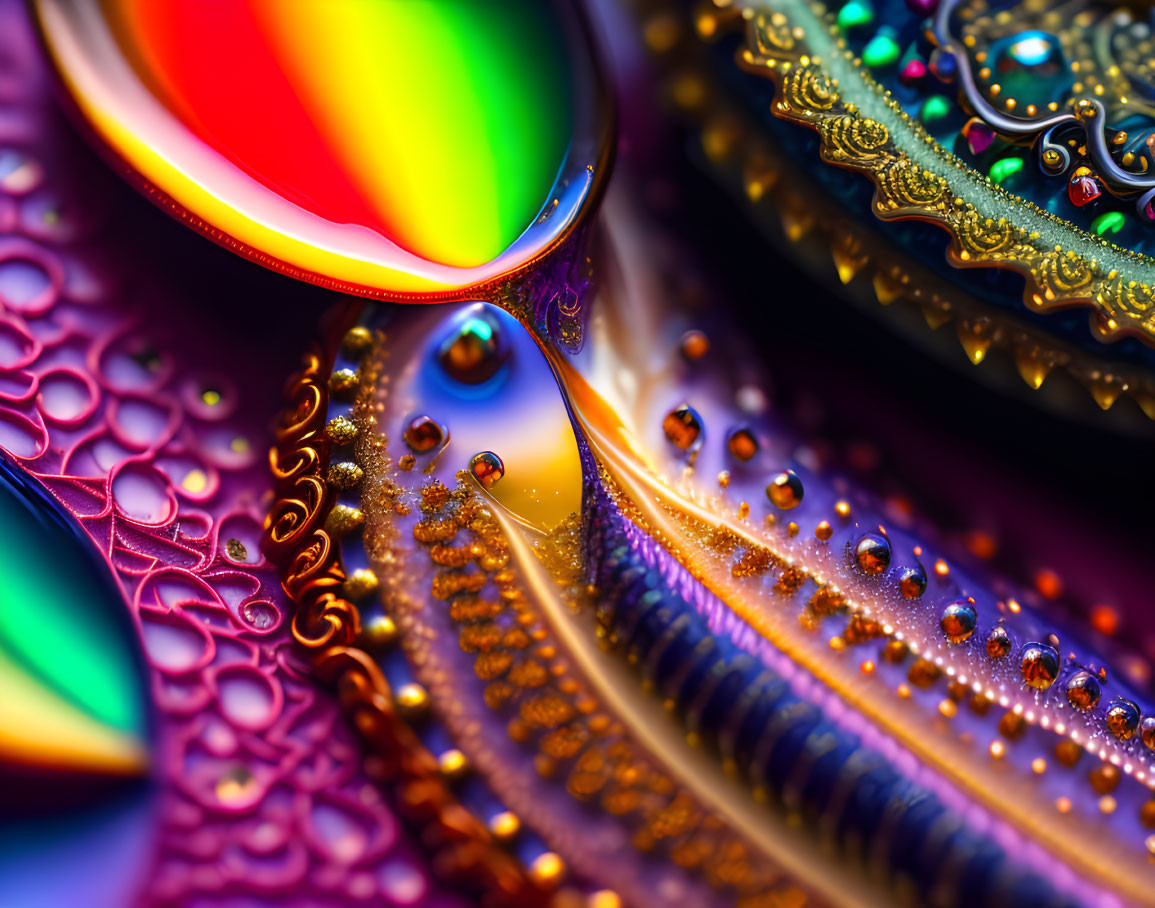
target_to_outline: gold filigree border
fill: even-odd
[[[804,30],[792,24],[782,12],[727,10],[730,21],[745,21],[746,45],[739,53],[739,65],[750,72],[771,79],[779,90],[772,112],[784,119],[809,126],[818,132],[824,160],[870,177],[876,188],[873,210],[883,220],[920,219],[944,228],[951,236],[950,259],[960,267],[1002,267],[1021,273],[1028,281],[1023,300],[1033,311],[1044,312],[1075,306],[1090,308],[1096,315],[1092,325],[1098,338],[1108,341],[1132,334],[1155,346],[1155,286],[1105,262],[1112,257],[1150,268],[1151,259],[1118,248],[1100,238],[1087,236],[1085,240],[1104,249],[1102,258],[1086,255],[1015,223],[1014,212],[1021,208],[1054,224],[1057,237],[1072,226],[992,184],[983,188],[995,196],[1005,214],[985,211],[960,194],[948,179],[920,165],[898,146],[886,125],[865,115],[854,103],[841,97],[839,86],[807,44]],[[954,161],[887,96],[883,100],[898,118],[920,134],[931,152]]]
[[[399,813],[418,830],[421,844],[432,853],[432,864],[443,881],[484,897],[489,904],[530,905],[542,903],[546,893],[532,882],[521,862],[498,843],[486,826],[458,802],[442,775],[437,758],[430,753],[401,714],[403,710],[373,657],[360,645],[363,639],[359,608],[342,595],[346,577],[329,527],[341,482],[325,478],[335,427],[326,421],[330,381],[326,358],[314,349],[287,387],[289,404],[278,423],[269,461],[276,484],[274,501],[266,519],[262,550],[282,571],[282,586],[296,608],[292,621],[293,638],[309,653],[317,678],[335,687],[346,715],[367,744],[366,769],[376,781],[390,783]]]

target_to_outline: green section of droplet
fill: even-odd
[[[920,111],[920,118],[923,123],[929,125],[942,120],[951,112],[952,106],[950,100],[942,95],[932,95],[923,102]]]
[[[1106,212],[1096,217],[1092,223],[1092,229],[1096,234],[1101,236],[1107,233],[1116,233],[1124,227],[1125,223],[1125,217],[1121,212],[1115,211]]]
[[[838,11],[837,22],[839,29],[845,32],[855,28],[863,27],[873,23],[875,14],[873,7],[869,0],[850,0]]]
[[[26,673],[98,721],[125,733],[140,734],[145,728],[145,714],[139,672],[125,606],[108,573],[83,546],[91,544],[35,493],[27,492],[0,467],[0,577],[0,648]]]
[[[901,48],[893,36],[887,32],[880,31],[868,43],[862,52],[862,61],[868,68],[875,69],[882,68],[893,65],[898,61],[901,53]]]
[[[996,161],[991,167],[989,171],[989,176],[991,180],[997,184],[1001,184],[1018,172],[1023,168],[1023,159],[1016,157],[1008,157]]]

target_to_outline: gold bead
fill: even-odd
[[[379,586],[379,581],[374,571],[367,568],[361,568],[352,572],[346,579],[343,586],[344,595],[350,599],[356,601],[365,599],[377,590]]]
[[[366,327],[358,326],[349,330],[345,335],[342,341],[342,347],[345,354],[351,358],[360,358],[370,351],[373,341],[372,333]]]
[[[359,484],[363,477],[363,469],[354,462],[341,462],[330,466],[327,477],[329,485],[339,491],[347,490]]]
[[[356,424],[346,416],[341,415],[333,418],[326,424],[326,434],[333,443],[339,445],[345,445],[350,443],[356,438],[358,430]]]
[[[359,382],[358,373],[351,369],[340,369],[331,374],[328,382],[331,393],[342,398],[349,398],[356,389]]]
[[[334,540],[359,530],[364,524],[365,516],[361,509],[338,503],[330,511],[325,522],[325,529]]]

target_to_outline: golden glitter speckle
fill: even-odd
[[[414,455],[410,454],[406,454],[399,458],[398,465],[401,470],[405,472],[408,472],[412,470],[416,464],[416,459]]]
[[[944,699],[938,703],[938,712],[948,719],[953,718],[957,715],[957,704],[954,700],[948,699]]]
[[[997,759],[1002,758],[1005,754],[1005,745],[1000,741],[993,741],[990,745],[989,749],[991,756]]]
[[[1071,800],[1066,797],[1059,797],[1056,801],[1056,808],[1060,813],[1065,814],[1070,812],[1073,806]]]
[[[872,674],[875,670],[875,663],[867,659],[860,664],[860,671],[864,674]]]
[[[1039,775],[1043,774],[1046,770],[1047,766],[1045,759],[1038,757],[1033,760],[1031,764],[1032,771],[1036,774]]]
[[[429,696],[424,687],[415,683],[408,683],[401,686],[396,693],[396,702],[401,712],[408,717],[415,717],[421,715],[429,707]]]
[[[489,821],[489,828],[491,832],[499,841],[508,842],[517,836],[521,829],[521,822],[518,816],[510,811],[504,811],[493,816]]]
[[[461,779],[469,769],[468,760],[463,752],[456,748],[452,748],[442,753],[438,758],[438,767],[443,776],[451,780]]]
[[[1104,795],[1098,802],[1099,809],[1103,814],[1108,815],[1113,814],[1117,808],[1117,800],[1111,795]]]
[[[911,697],[911,688],[906,684],[899,684],[896,690],[897,695],[901,698],[908,699]]]
[[[949,575],[950,571],[949,565],[942,559],[937,559],[934,564],[934,571],[937,576],[945,578]]]
[[[531,878],[537,883],[542,886],[556,885],[564,875],[566,869],[564,862],[560,856],[553,852],[543,852],[534,859],[530,866],[529,871]]]
[[[352,600],[363,600],[376,591],[379,585],[379,581],[373,570],[366,568],[359,568],[348,575],[343,585],[344,594]]]
[[[621,908],[622,901],[619,895],[611,890],[601,890],[590,894],[588,901],[588,908]]]
[[[390,645],[397,639],[398,630],[393,619],[387,616],[377,616],[363,625],[362,633],[367,644],[371,647],[378,647]]]
[[[717,480],[719,486],[724,489],[729,486],[731,477],[729,471],[723,470],[718,473]]]
[[[834,505],[835,512],[840,518],[847,519],[851,514],[851,508],[848,502],[844,500],[840,500]]]

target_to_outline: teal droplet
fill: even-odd
[[[1021,158],[1015,157],[1008,157],[996,161],[991,167],[989,171],[989,176],[991,180],[997,184],[1001,184],[1006,180],[1021,170],[1024,162]]]
[[[952,106],[950,100],[942,95],[932,95],[923,102],[920,111],[920,118],[923,123],[928,125],[943,119],[951,112]]]
[[[1092,228],[1096,234],[1101,236],[1109,232],[1113,234],[1118,232],[1125,224],[1125,217],[1121,212],[1115,211],[1110,211],[1102,214],[1095,218],[1092,223]]]
[[[901,53],[901,48],[889,30],[880,30],[865,47],[862,54],[862,61],[868,68],[875,69],[890,66],[897,62]]]
[[[837,24],[840,30],[844,33],[852,29],[867,26],[874,21],[874,9],[869,0],[849,0],[840,10],[837,17]]]

